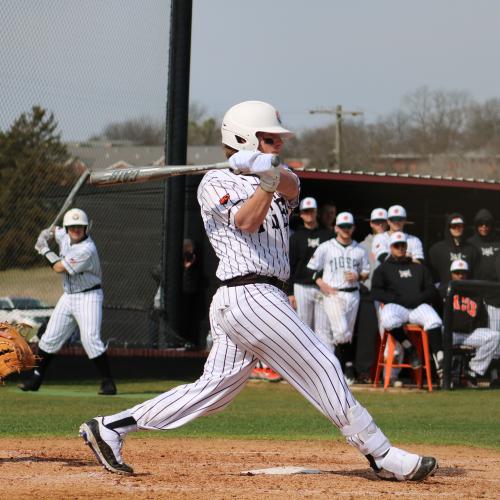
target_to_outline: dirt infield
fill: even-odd
[[[435,476],[422,483],[397,483],[378,480],[355,450],[346,444],[334,442],[305,442],[185,439],[148,438],[131,438],[124,447],[124,459],[136,469],[136,475],[127,477],[108,473],[97,464],[89,449],[77,439],[0,439],[0,474],[2,478],[2,498],[125,498],[146,499],[166,498],[173,499],[236,499],[275,498],[279,499],[344,497],[349,498],[363,498],[375,495],[394,496],[401,498],[420,496],[430,497],[497,498],[500,490],[500,452],[482,449],[438,446],[430,447],[412,446],[412,451],[436,454],[440,461],[440,467]],[[322,470],[323,474],[282,476],[242,476],[240,471],[279,466],[303,466]]]

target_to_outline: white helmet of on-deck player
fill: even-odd
[[[69,226],[87,226],[88,228],[89,223],[88,218],[86,214],[83,210],[77,208],[73,208],[66,212],[63,219],[63,225],[65,229]]]
[[[245,101],[231,107],[224,116],[221,127],[222,143],[236,150],[256,151],[258,148],[258,143],[257,132],[263,132],[279,134],[284,138],[292,137],[293,133],[282,126],[279,112],[270,104],[260,101]]]

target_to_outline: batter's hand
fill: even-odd
[[[294,310],[297,310],[297,304],[296,299],[294,295],[290,295],[292,296],[288,296],[289,302],[291,306]]]
[[[265,154],[258,151],[243,151],[245,150],[237,152],[229,158],[230,169],[236,174],[251,175],[256,175],[260,177],[264,174],[274,171],[273,159],[276,157],[272,154]]]

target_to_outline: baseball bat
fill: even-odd
[[[89,182],[94,185],[101,186],[105,186],[119,184],[124,184],[148,182],[180,175],[188,175],[203,174],[211,170],[225,169],[230,168],[230,162],[226,161],[212,164],[200,165],[153,166],[140,166],[128,168],[123,168],[95,171],[91,173]],[[274,156],[272,162],[273,167],[280,165],[280,157]]]
[[[77,181],[68,195],[55,218],[49,228],[52,230],[58,223],[64,214],[72,205],[77,194],[90,175],[90,170],[85,170],[81,175]]]

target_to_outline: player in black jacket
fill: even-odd
[[[465,220],[461,214],[454,212],[447,217],[444,232],[444,239],[436,243],[430,248],[428,261],[434,280],[439,283],[440,292],[446,290],[450,275],[449,271],[451,263],[455,260],[465,260],[469,265],[469,274],[472,278],[476,278],[476,269],[478,268],[480,259],[480,253],[477,248],[466,241],[464,236]]]
[[[454,293],[452,300],[453,310],[451,328],[453,335],[453,345],[463,345],[475,348],[475,354],[470,361],[466,374],[467,385],[474,388],[478,386],[477,377],[484,375],[494,357],[500,357],[500,332],[488,328],[488,313],[482,297],[471,294]],[[468,269],[468,263],[462,260],[456,260],[450,266],[451,280],[458,280],[467,279]],[[492,382],[492,387],[497,387],[496,383]]]
[[[399,232],[391,234],[390,245],[391,256],[375,270],[372,280],[372,298],[384,304],[380,309],[380,323],[382,328],[390,332],[393,337],[401,343],[410,362],[414,368],[419,368],[421,364],[415,349],[404,332],[403,325],[407,323],[414,323],[420,325],[427,331],[429,342],[439,377],[442,378],[442,364],[443,360],[442,341],[442,322],[438,314],[430,305],[435,298],[436,291],[429,271],[424,265],[414,262],[411,258],[406,256],[406,237],[404,233]]]

